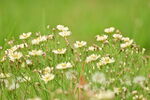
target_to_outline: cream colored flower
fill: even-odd
[[[48,38],[53,38],[50,36],[51,35],[47,36],[43,35],[45,36],[40,36],[37,38],[32,40],[31,43],[34,45],[36,45],[42,42],[47,41]]]
[[[39,44],[40,42],[39,38],[35,38],[37,39],[34,39],[30,42],[34,45],[35,44]]]
[[[108,28],[104,29],[104,32],[107,33],[111,33],[115,31],[115,28],[113,27]]]
[[[49,74],[45,74],[41,76],[41,78],[47,85],[48,81],[49,81],[53,80],[55,76],[54,74],[48,73]]]
[[[24,33],[18,37],[21,39],[26,39],[31,36],[32,33],[30,32],[26,33]]]
[[[52,52],[56,54],[65,54],[67,49],[65,48],[61,49],[53,50]]]
[[[102,48],[94,46],[89,46],[91,47],[88,47],[87,51],[93,51],[102,50]]]
[[[70,29],[67,27],[62,26],[64,25],[57,25],[57,29],[60,31],[68,31]]]
[[[121,40],[122,39],[122,35],[120,34],[114,34],[113,36],[115,40]]]
[[[97,64],[97,66],[100,66],[108,64],[113,63],[115,62],[114,58],[106,57],[102,57],[101,59]]]
[[[127,48],[127,47],[131,46],[131,45],[133,42],[133,40],[128,40],[130,41],[120,44],[121,49]]]
[[[73,67],[71,63],[70,62],[67,62],[59,64],[56,66],[56,69],[64,69]]]
[[[127,42],[131,41],[130,40],[130,38],[128,37],[122,37],[122,41]]]
[[[83,41],[76,41],[74,44],[75,49],[76,48],[80,48],[83,47],[87,45],[87,42]]]
[[[54,67],[47,67],[45,68],[44,68],[42,72],[44,73],[42,74],[47,74],[52,72],[53,68]]]
[[[106,35],[102,35],[104,36],[97,35],[96,38],[97,42],[98,41],[104,42],[107,41],[108,36]]]
[[[89,56],[86,58],[86,63],[88,63],[94,61],[96,61],[99,57],[100,59],[100,55],[93,54]]]
[[[59,32],[58,34],[63,37],[66,37],[71,35],[71,32],[69,31],[61,31],[63,32]]]
[[[33,64],[32,61],[27,59],[26,62],[27,65],[32,65]]]
[[[29,55],[34,56],[39,56],[44,54],[45,53],[41,50],[31,50],[33,51],[29,51]]]
[[[11,61],[18,60],[24,55],[20,52],[12,52],[14,53],[10,53],[8,56]]]

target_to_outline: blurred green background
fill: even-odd
[[[73,35],[74,39],[83,40],[91,40],[91,37],[95,36],[97,34],[101,34],[103,33],[103,29],[107,27],[114,26],[120,29],[125,35],[130,37],[132,38],[139,44],[143,47],[150,49],[150,0],[0,0],[0,45],[4,45],[4,38],[8,37],[15,36],[24,32],[29,32],[27,31],[35,32],[45,30],[45,26],[49,24],[50,25],[54,26],[58,24],[63,24],[69,26],[69,27],[73,33]]]

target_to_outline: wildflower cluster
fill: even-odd
[[[145,54],[144,53],[145,49],[141,49],[134,41],[134,40],[124,36],[119,30],[113,27],[108,28],[104,29],[104,34],[98,34],[91,44],[86,41],[79,40],[77,41],[72,41],[69,37],[72,33],[69,28],[63,25],[58,25],[50,31],[50,26],[47,26],[48,29],[44,32],[45,34],[39,32],[35,33],[30,32],[21,34],[19,37],[19,40],[9,40],[5,48],[1,47],[0,74],[0,99],[5,100],[5,99],[16,100],[82,100],[149,100],[150,96],[150,77],[149,69],[147,67],[149,63],[149,59],[145,58]],[[9,97],[8,94],[12,94]],[[20,45],[20,41],[22,42]]]

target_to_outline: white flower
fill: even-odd
[[[17,60],[18,60],[24,55],[20,52],[14,52],[12,53],[11,53],[8,55],[10,60],[12,61]]]
[[[95,95],[93,96],[99,100],[114,100],[115,96],[115,93],[109,90],[105,91],[100,91],[100,92],[95,94]]]
[[[47,82],[50,81],[54,79],[55,75],[50,73],[46,74],[45,74],[41,76],[41,78],[45,83],[49,83]]]
[[[32,65],[32,61],[30,60],[26,60],[26,64],[28,65]]]
[[[91,51],[102,50],[102,48],[93,46],[90,46],[87,50],[87,51]]]
[[[130,38],[126,37],[122,37],[122,41],[127,42],[131,41],[130,40]]]
[[[43,100],[41,98],[37,97],[33,98],[29,98],[26,100]]]
[[[24,33],[18,37],[21,39],[27,39],[29,37],[31,37],[29,36],[33,33],[29,32],[28,33]]]
[[[123,39],[122,38],[122,35],[120,34],[115,34],[113,35],[114,39],[119,40]]]
[[[100,66],[108,64],[113,63],[115,62],[114,58],[106,57],[102,57],[100,61],[100,62],[97,63],[97,66]]]
[[[121,49],[127,48],[127,47],[131,46],[131,45],[133,42],[133,40],[129,40],[129,41],[122,44],[120,44]]]
[[[52,52],[56,54],[65,54],[67,49],[65,48],[61,49],[53,50]]]
[[[92,81],[96,83],[105,84],[106,82],[105,74],[104,73],[96,72],[92,75]]]
[[[39,56],[44,54],[45,53],[41,50],[31,50],[33,51],[29,51],[29,55],[34,56]]]
[[[87,42],[83,41],[76,41],[74,44],[75,49],[76,48],[80,48],[84,46],[86,46]]]
[[[56,66],[56,69],[64,69],[73,67],[71,63],[70,62],[67,62],[59,64]]]
[[[49,68],[51,67],[47,67],[43,69],[43,74],[47,74],[52,72],[53,68],[54,67]]]
[[[63,37],[66,37],[71,35],[71,32],[69,31],[61,31],[63,32],[59,32],[58,34]]]
[[[142,84],[145,80],[146,82],[146,78],[143,76],[137,76],[133,79],[133,83],[140,84]]]
[[[100,55],[93,54],[91,55],[86,58],[86,62],[88,63],[94,61],[96,61],[99,57],[100,59]]]
[[[108,36],[106,35],[102,35],[104,36],[97,35],[96,38],[97,42],[98,41],[104,42],[107,41]]]
[[[62,26],[64,25],[57,25],[57,29],[60,31],[68,31],[70,29],[67,27]]]
[[[40,42],[39,38],[35,38],[37,39],[34,39],[30,42],[34,45],[35,44],[39,44]]]
[[[34,45],[36,45],[40,43],[41,42],[47,41],[48,38],[52,38],[50,35],[48,36],[43,35],[45,36],[40,36],[37,38],[32,40],[31,43]]]
[[[107,33],[111,33],[115,31],[115,28],[113,27],[108,28],[104,29],[104,32]]]

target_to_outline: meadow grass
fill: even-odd
[[[61,25],[57,25],[57,27],[52,28],[51,26],[47,26],[44,31],[32,33],[31,32],[20,34],[19,37],[10,38],[5,40],[5,46],[1,48],[0,77],[0,100],[150,100],[150,78],[149,67],[150,65],[149,56],[145,55],[145,49],[138,46],[132,39],[123,36],[122,32],[115,28],[114,27],[106,28],[103,35],[97,33],[96,37],[91,38],[93,42],[79,41],[75,41],[70,38],[71,32],[68,27]]]

